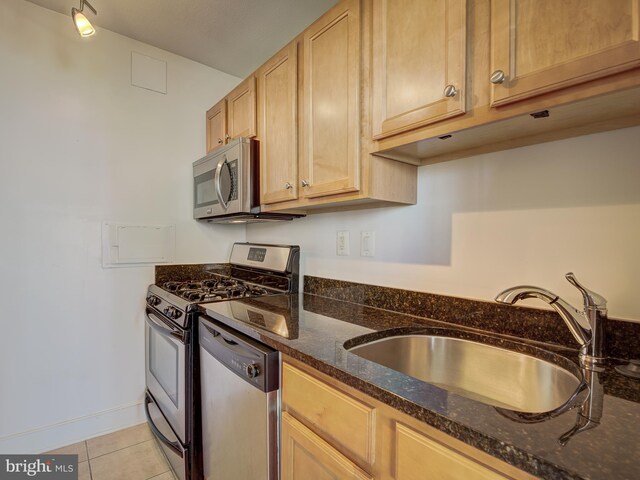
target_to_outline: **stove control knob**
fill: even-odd
[[[152,306],[156,306],[162,301],[157,296],[153,295],[149,295],[146,299],[148,304]]]
[[[171,306],[170,306],[164,309],[165,316],[166,315],[172,319],[176,319],[180,317],[183,313],[175,307]]]
[[[260,373],[260,369],[258,364],[252,363],[245,366],[245,372],[248,378],[256,378]]]

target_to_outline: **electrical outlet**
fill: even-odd
[[[375,257],[375,232],[371,231],[362,231],[361,234],[361,256],[366,257]]]
[[[346,256],[350,255],[350,244],[349,231],[337,231],[336,242],[336,254],[339,256]]]

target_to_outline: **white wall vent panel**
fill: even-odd
[[[136,52],[132,52],[131,63],[131,85],[164,94],[167,94],[167,64],[165,61],[156,59]]]
[[[102,254],[104,268],[135,266],[162,263],[169,263],[174,261],[175,253],[175,225],[145,225],[104,222],[102,226]]]

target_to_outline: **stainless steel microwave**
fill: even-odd
[[[194,219],[216,223],[242,223],[266,221],[287,220],[303,216],[299,214],[262,212],[260,206],[260,184],[258,150],[258,142],[252,139],[240,137],[223,146],[219,147],[193,164],[194,184]]]

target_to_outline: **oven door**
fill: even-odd
[[[186,332],[173,324],[151,308],[147,307],[146,312],[145,344],[146,348],[146,369],[145,373],[146,385],[162,413],[182,442],[186,442],[185,368],[186,358]]]

